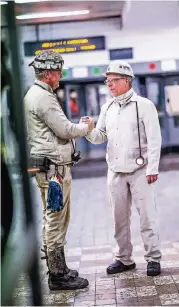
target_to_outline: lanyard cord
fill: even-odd
[[[35,82],[34,85],[36,85],[47,91],[49,91],[41,85]]]
[[[73,139],[70,139],[71,142],[73,147],[74,153],[76,152],[76,142],[75,145],[74,145]]]
[[[138,106],[137,101],[135,101],[136,103],[136,109],[137,121],[138,135],[139,146],[140,158],[141,156],[141,145],[140,132],[139,123],[139,119]]]

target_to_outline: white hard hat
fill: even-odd
[[[106,76],[111,73],[113,73],[123,75],[129,76],[133,78],[133,79],[135,78],[134,75],[132,67],[125,61],[119,60],[115,60],[117,61],[112,61],[107,68],[107,70],[105,74],[105,76]]]

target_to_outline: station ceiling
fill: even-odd
[[[63,14],[63,12],[70,12],[83,11],[84,14],[71,15],[67,16],[49,17],[48,16],[44,17],[24,19],[17,19],[17,23],[22,24],[38,24],[54,22],[64,22],[84,20],[89,20],[103,18],[107,18],[117,16],[122,16],[125,8],[126,1],[57,1],[59,0],[53,1],[47,0],[45,1],[36,2],[20,3],[16,3],[15,10],[16,16],[20,16],[30,14],[37,14],[41,13],[45,14],[51,12],[59,12]],[[85,11],[90,11],[86,14]]]

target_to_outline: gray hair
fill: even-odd
[[[47,70],[43,70],[35,69],[35,78],[38,80],[42,80],[44,78],[46,71]]]
[[[130,76],[122,74],[119,74],[120,77],[124,77],[129,81],[129,85],[131,89],[132,85],[133,78]]]
[[[126,78],[129,82],[130,88],[132,87],[132,81],[133,81],[132,77],[128,76],[126,76]]]

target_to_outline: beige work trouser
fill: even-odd
[[[145,250],[145,257],[146,261],[153,261],[160,262],[161,258],[160,244],[158,226],[157,209],[155,197],[155,187],[156,183],[150,184],[147,183],[146,174],[146,168],[145,166],[140,169],[132,173],[116,173],[108,169],[108,187],[109,197],[113,210],[115,229],[115,234],[114,236],[117,242],[119,249],[115,259],[119,260],[126,265],[132,264],[134,262],[132,256],[133,247],[131,241],[130,219],[131,215],[131,200],[135,203],[138,212],[140,216],[140,228]]]
[[[71,182],[71,166],[67,165],[62,166],[58,166],[58,170],[59,174],[63,177],[63,195],[64,207],[62,211],[58,212],[51,212],[50,210],[46,210],[47,205],[48,183],[48,179],[54,174],[55,170],[55,166],[51,164],[50,169],[47,173],[47,179],[45,173],[36,173],[36,180],[41,192],[41,196],[43,204],[43,244],[47,246],[48,250],[53,250],[58,247],[64,246],[66,242],[65,238],[69,223],[70,217],[70,204]]]

